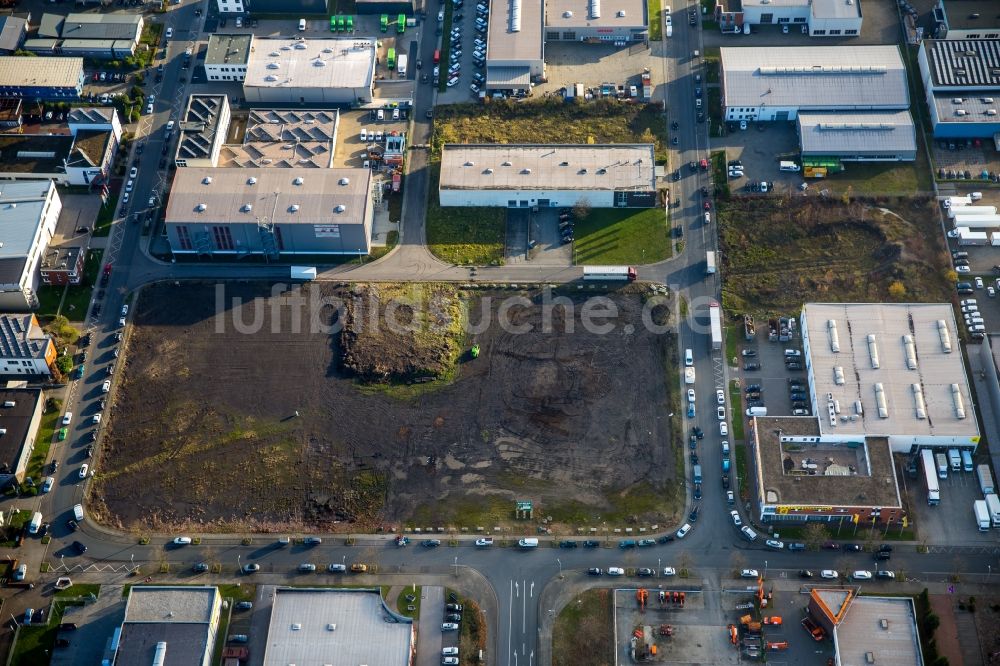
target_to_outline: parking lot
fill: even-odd
[[[337,132],[338,136],[335,148],[334,163],[335,168],[349,167],[360,168],[367,158],[367,148],[373,141],[384,146],[384,137],[393,132],[405,133],[408,125],[408,109],[399,109],[399,119],[394,121],[391,109],[385,109],[382,115],[384,120],[378,121],[378,110],[341,110]],[[366,132],[367,139],[363,142],[360,138],[362,127]],[[381,132],[382,140],[378,138]]]
[[[768,342],[767,321],[757,322],[758,330],[756,338],[752,341],[745,341],[741,338],[738,347],[738,362],[741,381],[741,392],[744,398],[744,411],[751,406],[766,406],[768,416],[809,415],[807,380],[803,369],[788,369],[786,350],[801,352],[801,341],[797,334],[791,342]],[[793,381],[802,387],[794,402],[791,398]],[[759,390],[748,395],[746,387],[759,386]],[[743,356],[744,350],[753,356]],[[805,410],[804,414],[794,410]],[[797,360],[801,366],[801,356]],[[754,397],[758,392],[760,397]]]
[[[546,44],[545,54],[547,82],[536,85],[533,95],[561,94],[562,89],[576,83],[582,83],[585,88],[594,88],[605,82],[612,82],[626,88],[632,85],[641,86],[641,76],[644,69],[649,67],[654,87],[653,99],[662,99],[662,92],[664,59],[653,56],[651,50],[641,43],[620,47],[610,44],[560,43]]]
[[[730,130],[727,136],[712,139],[712,150],[725,150],[727,161],[738,160],[742,162],[744,169],[742,177],[729,179],[729,186],[733,192],[749,193],[745,187],[755,181],[766,181],[777,194],[791,194],[800,191],[799,187],[804,181],[800,173],[779,171],[780,155],[795,156],[787,158],[798,162],[798,137],[793,123],[749,123],[746,130],[741,131],[738,123],[728,123]]]
[[[440,40],[451,42],[449,58],[435,65],[431,62],[432,76],[439,75],[443,81],[455,80],[454,85],[449,85],[444,93],[438,93],[437,104],[445,104],[465,102],[478,98],[478,94],[469,87],[474,83],[478,84],[485,81],[485,67],[478,64],[473,55],[477,48],[482,48],[481,53],[485,54],[485,43],[487,38],[488,15],[476,7],[487,7],[489,0],[480,0],[477,4],[470,0],[468,4],[453,7],[451,30],[450,35],[441,35]],[[485,26],[476,22],[481,18],[487,22]],[[436,15],[428,19],[438,20]],[[439,8],[444,8],[443,1]]]

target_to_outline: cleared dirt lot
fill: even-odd
[[[225,317],[216,317],[216,285],[157,286],[144,291],[136,305],[123,376],[102,451],[92,509],[122,528],[151,529],[186,526],[203,530],[330,528],[341,522],[356,530],[401,522],[417,525],[495,525],[511,517],[514,499],[534,499],[537,511],[568,521],[666,518],[678,493],[668,417],[675,382],[664,379],[664,368],[674,336],[647,331],[639,316],[645,300],[639,295],[611,294],[619,314],[606,318],[613,330],[604,335],[585,331],[576,306],[571,334],[562,308],[553,310],[551,332],[542,331],[542,308],[535,293],[512,307],[507,294],[458,294],[474,327],[488,314],[492,323],[462,341],[462,350],[477,342],[483,351],[476,360],[464,353],[449,382],[406,385],[362,385],[341,372],[341,335],[309,330],[315,309],[318,321],[333,322],[335,310],[308,304],[311,296],[348,298],[348,289],[315,282],[302,286],[303,307],[294,306],[296,294],[272,296],[270,285],[226,284]],[[260,322],[256,333],[239,333],[228,310],[233,296],[243,297],[242,322]],[[406,357],[405,335],[387,337],[388,358]],[[531,325],[531,331],[515,335],[497,323],[505,306],[511,323]],[[666,315],[667,305],[653,309],[654,321]],[[440,298],[440,286],[426,289]],[[408,307],[420,302],[411,292]],[[406,321],[427,321],[421,314]]]

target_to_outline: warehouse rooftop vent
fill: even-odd
[[[205,185],[211,184],[212,180],[211,176],[207,176],[203,178],[202,183],[203,184],[207,184]]]
[[[248,177],[247,183],[248,185],[252,185],[256,184],[257,180],[255,177],[250,177],[249,179]]]
[[[275,70],[280,69],[280,64],[276,62],[272,62],[267,64],[267,69]]]
[[[292,204],[289,208],[290,212],[298,212],[299,210],[299,205],[297,204]]]
[[[617,17],[622,18],[626,16],[626,12],[623,10],[619,10],[617,13]]]
[[[339,184],[343,186],[347,186],[350,182],[349,178],[345,177],[344,177],[339,180]]]
[[[319,59],[317,59],[313,61],[313,65],[316,67],[325,67],[327,63]]]
[[[520,171],[521,174],[530,175],[531,173],[531,169],[529,168],[525,168]]]
[[[568,10],[563,12],[563,18],[564,18],[568,19],[573,17],[573,12]]]
[[[304,183],[304,179],[301,177],[297,177],[293,180],[293,184],[297,185],[301,185]]]
[[[200,204],[197,204],[196,209],[198,212],[204,212],[207,208],[206,204],[202,203],[198,203]]]
[[[512,166],[512,163],[509,161],[505,161],[500,165],[503,166],[508,166],[506,167]]]
[[[485,174],[490,175],[494,173],[494,170],[491,168],[487,168],[482,172]]]
[[[470,166],[474,166],[476,162],[472,161],[468,161],[463,165],[468,167]]]
[[[335,211],[339,213],[343,213],[346,209],[346,206],[342,204],[335,206]]]

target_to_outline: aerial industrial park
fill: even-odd
[[[0,307],[0,598],[4,612],[0,651],[9,665],[615,666],[632,664],[987,665],[1000,655],[1000,440],[1000,232],[1000,14],[988,0],[615,0],[77,0],[10,0],[0,11]]]

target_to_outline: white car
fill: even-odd
[[[459,628],[459,624],[451,622],[447,622],[442,624],[442,631],[457,631]]]
[[[192,538],[188,537],[180,536],[173,539],[172,543],[175,545],[190,545],[192,542]]]
[[[449,657],[442,657],[441,662],[443,666],[459,666],[460,662],[458,657],[451,656]]]
[[[735,503],[735,499],[734,492],[730,490],[731,491],[726,491],[726,498],[727,504],[732,505]]]
[[[769,192],[770,186],[766,181],[761,181],[760,186],[760,191],[763,193]]]
[[[54,484],[54,478],[50,476],[51,477],[45,477],[41,490],[42,493],[46,493],[50,492]]]
[[[758,570],[752,569],[742,569],[740,575],[741,577],[746,578],[758,578],[759,574]]]
[[[368,132],[367,128],[362,128],[360,134],[360,140],[365,143],[368,139]]]
[[[126,319],[125,317],[121,317],[119,320],[119,326],[124,327],[126,324]]]
[[[62,420],[62,426],[69,426],[72,421],[73,416],[72,412],[66,412]]]
[[[455,656],[459,655],[459,647],[444,647],[442,650],[442,656]]]
[[[493,537],[483,537],[479,538],[474,542],[477,547],[489,547],[493,545]]]
[[[781,540],[769,539],[764,542],[769,547],[775,549],[780,550],[784,548],[784,544]]]
[[[79,471],[79,478],[85,479],[88,473],[89,469],[89,465],[85,462],[81,467]]]
[[[102,386],[102,393],[109,393],[111,384],[110,379],[109,381],[105,381]]]
[[[691,530],[691,526],[689,523],[685,523],[676,533],[676,538],[680,539],[684,538]]]
[[[456,85],[459,81],[459,77],[457,76],[453,76],[448,80],[447,85],[448,87],[452,87]]]
[[[978,305],[975,304],[971,305],[967,305],[962,307],[961,309],[963,313],[968,313],[979,312]]]
[[[988,296],[992,298],[997,296],[996,295],[996,291],[994,287],[993,286],[989,286],[986,288]]]
[[[675,568],[671,567],[664,567],[662,571],[662,575],[666,577],[669,576],[675,576],[676,572]]]
[[[129,177],[134,179],[135,178],[136,178],[138,172],[138,168],[136,167],[132,167],[130,171]]]
[[[959,302],[961,306],[966,306],[977,305],[978,301],[974,298],[969,298],[967,299],[963,299]]]
[[[718,419],[724,421],[726,417],[725,407],[721,406],[717,406],[717,415]]]
[[[687,397],[688,401],[692,403],[696,402],[696,394],[694,389],[690,387],[687,391]]]
[[[717,405],[725,405],[725,394],[723,390],[720,389],[716,390],[717,400]]]
[[[168,27],[166,31],[166,38],[169,39],[173,36],[173,31],[172,27]]]
[[[874,577],[871,571],[863,570],[859,570],[852,573],[852,578],[855,580],[870,580]]]
[[[958,273],[971,273],[971,267],[969,266],[960,265],[955,267],[955,271]]]
[[[832,579],[834,580],[839,578],[838,572],[834,570],[822,570],[820,573],[821,578],[828,579]]]
[[[740,123],[740,130],[744,131],[748,129],[748,124],[746,120],[741,120]]]
[[[93,423],[96,424],[100,424],[102,417],[102,413],[98,413],[93,416]]]
[[[134,186],[134,180],[130,179],[129,179],[126,184],[125,188],[126,192],[131,192]]]
[[[723,440],[721,443],[723,456],[728,457],[730,453],[730,446],[728,440]]]
[[[735,526],[739,527],[743,524],[739,514],[736,510],[731,510],[730,513],[733,522]]]
[[[721,436],[728,436],[728,427],[727,422],[723,421],[719,423],[719,431]]]
[[[609,567],[607,571],[607,575],[612,576],[624,576],[625,572],[623,568],[617,567]]]
[[[152,114],[154,110],[154,106],[150,103],[151,104],[147,104],[145,111],[146,114]]]
[[[975,279],[975,284],[976,288],[980,289],[984,288],[984,283],[982,277],[977,276]]]
[[[129,305],[127,304],[122,305],[121,314],[123,316],[127,315],[129,310]]]

